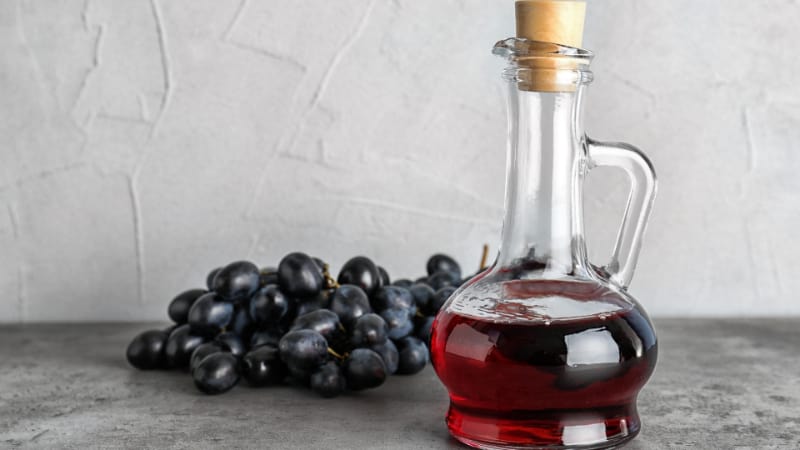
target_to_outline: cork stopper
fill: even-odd
[[[516,13],[516,37],[537,41],[554,43],[566,46],[580,48],[582,43],[586,3],[581,1],[527,0],[518,0],[515,5]]]
[[[582,43],[586,3],[581,1],[533,0],[518,0],[515,5],[516,11],[516,34],[517,38],[569,47],[580,48]],[[576,84],[563,79],[563,71],[576,70],[580,62],[564,58],[544,56],[521,57],[516,62],[521,66],[532,70],[520,74],[518,86],[521,90],[547,92],[571,92],[576,90]]]

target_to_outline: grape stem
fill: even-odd
[[[343,356],[328,346],[327,351],[328,353],[341,361],[343,361],[348,355],[346,352]]]
[[[483,244],[482,255],[479,270],[482,271],[487,268],[487,262],[489,250],[489,248],[488,244]]]
[[[329,268],[329,264],[324,264],[323,269],[323,275],[325,279],[325,284],[328,289],[336,289],[340,286],[338,282],[330,275]]]

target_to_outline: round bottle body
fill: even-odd
[[[449,392],[451,403],[446,420],[451,434],[466,444],[481,448],[608,448],[631,439],[639,432],[640,421],[636,408],[636,397],[654,370],[657,357],[657,342],[651,322],[638,303],[625,292],[595,280],[575,279],[522,279],[499,281],[490,275],[474,279],[456,293],[438,314],[432,330],[431,347],[434,368]]]

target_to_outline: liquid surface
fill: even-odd
[[[653,371],[657,354],[655,334],[649,321],[637,305],[626,301],[618,294],[597,284],[544,281],[517,281],[493,284],[487,289],[466,289],[439,314],[434,325],[431,345],[433,364],[452,400],[447,422],[451,433],[462,441],[522,446],[569,445],[595,445],[633,437],[638,432],[639,422],[635,404],[636,396]]]
[[[452,313],[483,320],[505,323],[545,324],[554,321],[579,319],[597,315],[602,318],[633,308],[632,304],[622,299],[619,294],[597,283],[581,282],[515,280],[499,283],[477,283],[453,300],[446,309]]]

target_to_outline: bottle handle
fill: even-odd
[[[650,161],[640,150],[628,144],[599,142],[586,137],[585,141],[588,152],[588,168],[607,166],[621,168],[626,172],[630,180],[631,188],[610,262],[602,267],[604,275],[624,289],[630,284],[640,251],[642,238],[649,218],[657,188],[656,174]]]

